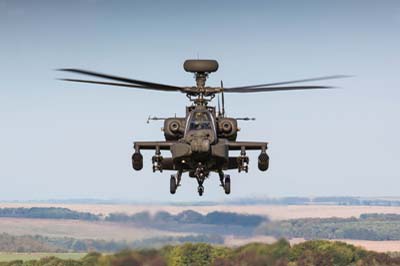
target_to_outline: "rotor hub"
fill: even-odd
[[[195,59],[191,59],[185,61],[183,65],[185,71],[189,72],[194,73],[194,77],[196,82],[196,87],[189,93],[187,93],[187,97],[192,101],[193,101],[195,105],[207,105],[207,103],[215,97],[214,92],[209,90],[211,89],[206,86],[206,81],[208,77],[209,73],[216,72],[219,66],[216,60]]]

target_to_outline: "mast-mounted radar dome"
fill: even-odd
[[[209,73],[216,72],[218,69],[218,62],[215,60],[194,59],[193,59],[189,59],[191,60],[186,60],[183,65],[184,69],[186,72],[199,73]]]

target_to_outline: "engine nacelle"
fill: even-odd
[[[177,140],[181,139],[184,135],[185,125],[185,118],[174,118],[176,117],[172,118],[165,119],[164,124],[164,129],[163,127],[164,135],[166,140]]]
[[[222,138],[226,138],[231,141],[235,141],[237,136],[238,127],[237,124],[237,120],[233,118],[218,118],[218,137]]]

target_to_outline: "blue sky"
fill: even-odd
[[[15,200],[59,198],[117,198],[148,201],[217,200],[233,197],[266,196],[312,196],[335,195],[370,196],[399,196],[400,176],[400,128],[399,124],[400,106],[400,1],[394,1],[152,1],[10,1],[0,0],[0,178],[2,186],[1,200]],[[169,173],[153,174],[151,170],[151,153],[146,153],[143,172],[132,172],[130,161],[133,140],[162,139],[161,123],[145,124],[148,115],[183,115],[187,100],[183,94],[147,91],[61,82],[55,78],[77,76],[53,71],[63,67],[76,67],[146,80],[181,85],[194,85],[193,77],[182,69],[183,60],[197,56],[219,60],[220,70],[210,76],[208,84],[217,86],[222,78],[226,86],[253,84],[337,74],[354,74],[354,78],[314,83],[341,87],[331,91],[306,91],[237,95],[226,95],[226,108],[229,116],[256,116],[256,122],[242,122],[239,139],[268,141],[271,166],[267,173],[259,173],[256,164],[257,153],[251,154],[249,175],[232,172],[232,195],[225,197],[215,174],[206,182],[203,200],[196,195],[196,181],[186,178],[175,196],[168,193]]]

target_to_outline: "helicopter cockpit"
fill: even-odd
[[[205,112],[194,112],[191,118],[191,120],[189,124],[189,130],[195,130],[208,129],[212,129],[211,122],[211,118],[209,113]]]
[[[209,143],[213,143],[216,138],[215,123],[211,113],[208,111],[203,109],[201,110],[193,110],[190,114],[187,121],[186,126],[187,124],[185,135],[185,139],[190,142],[194,139],[208,139]]]
[[[212,124],[212,120],[210,115],[208,112],[200,111],[193,111],[192,116],[191,114],[190,121],[188,131],[197,130],[211,130],[213,129]]]

